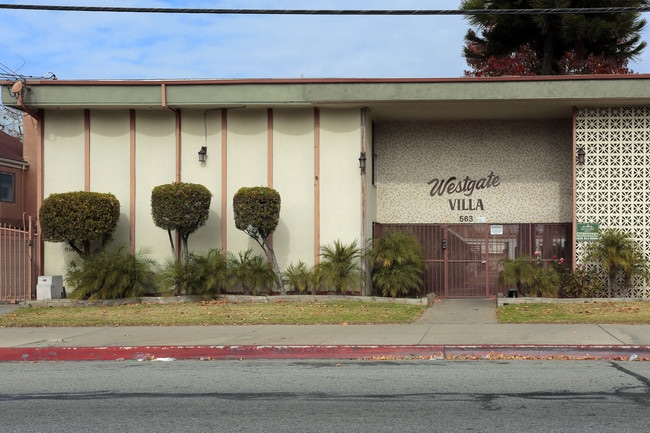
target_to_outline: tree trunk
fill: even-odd
[[[79,256],[83,258],[86,258],[90,255],[83,250],[78,247],[73,241],[69,241],[68,244],[71,249],[76,252]]]
[[[176,257],[176,252],[174,244],[171,230],[167,230],[172,251],[172,256],[175,257]]]
[[[182,248],[182,257],[186,265],[189,263],[189,255],[188,242],[189,234],[187,235],[183,234],[182,236],[181,234]]]
[[[283,282],[281,270],[280,269],[272,246],[271,246],[266,238],[257,237],[253,238],[256,240],[264,252],[267,258],[271,263],[273,267],[274,272],[276,276],[278,286],[282,295],[285,295],[286,293]]]
[[[541,75],[553,75],[554,55],[555,35],[555,31],[552,25],[553,24],[549,24],[549,28],[546,33],[544,42],[542,64]]]

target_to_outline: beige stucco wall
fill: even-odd
[[[377,187],[378,201],[377,219],[383,223],[452,223],[467,222],[506,223],[547,223],[568,222],[572,221],[572,123],[566,120],[546,121],[389,122],[377,124],[375,140],[378,171]],[[464,187],[466,178],[491,187],[472,191],[437,194],[431,196],[432,184],[427,183],[434,179],[446,181],[455,176],[454,185],[462,181]]]
[[[312,264],[314,252],[314,115],[313,110],[288,110],[274,110],[273,117],[273,187],[281,194],[282,206],[280,222],[274,234],[274,247],[278,261],[286,264],[300,260]]]
[[[360,135],[360,110],[321,110],[320,130],[321,134],[320,151],[320,195],[321,245],[330,244],[335,240],[340,240],[346,244],[355,241],[360,244],[361,216],[361,179],[358,160],[361,148]]]
[[[172,254],[167,232],[155,226],[151,216],[151,191],[155,186],[170,183],[175,180],[176,167],[175,158],[175,117],[173,113],[162,111],[136,111],[135,130],[135,171],[136,175],[135,188],[136,199],[135,224],[135,232],[136,250],[146,248],[153,257],[160,259],[172,257]],[[96,168],[91,167],[91,172]]]
[[[268,167],[267,138],[267,112],[264,108],[259,110],[233,110],[228,113],[227,130],[228,135],[227,140],[228,161],[227,172],[227,198],[228,210],[226,215],[228,227],[228,250],[233,252],[244,251],[250,248],[257,253],[261,253],[255,241],[235,227],[234,215],[232,208],[232,197],[242,187],[267,186]]]
[[[129,113],[122,111],[91,111],[90,116],[91,131],[90,138],[91,147],[90,152],[91,175],[89,188],[93,191],[114,194],[120,203],[120,217],[114,239],[115,243],[128,245],[130,240],[129,216],[130,210],[130,189],[131,185],[130,172],[130,152]]]
[[[182,143],[181,158],[181,181],[204,185],[212,194],[209,216],[204,226],[199,228],[189,239],[189,247],[198,253],[203,253],[213,249],[220,249],[222,245],[221,236],[221,205],[222,195],[221,190],[222,182],[221,177],[222,155],[222,138],[221,110],[199,111],[184,110],[182,114],[182,130],[181,139]],[[198,163],[198,153],[202,146],[207,146],[207,157],[205,163]]]
[[[259,109],[235,109],[227,111],[227,123],[222,125],[222,110],[182,110],[181,115],[181,132],[180,171],[177,172],[176,145],[176,114],[165,110],[135,110],[133,153],[131,135],[131,118],[128,110],[90,110],[89,159],[88,171],[90,191],[115,193],[121,205],[121,215],[115,239],[116,244],[134,243],[135,250],[144,250],[161,263],[172,256],[167,233],[153,224],[150,204],[151,190],[158,185],[174,182],[178,175],[181,181],[205,185],[213,195],[208,223],[189,238],[190,250],[201,252],[222,247],[221,229],[225,217],[227,250],[236,253],[250,248],[261,254],[259,246],[244,233],[236,229],[232,212],[232,196],[242,186],[272,186],[280,192],[282,199],[280,222],[273,239],[279,264],[282,268],[299,260],[312,265],[317,247],[338,239],[346,243],[361,239],[361,181],[358,164],[361,143],[359,110],[350,110],[299,108],[274,109],[270,123],[268,109]],[[46,112],[44,166],[45,197],[52,193],[84,190],[86,182],[84,120],[83,110],[64,112]],[[64,245],[45,242],[45,274],[64,274],[66,257]],[[197,153],[202,146],[208,146],[208,156],[205,163],[199,163]],[[319,139],[315,137],[315,118],[319,119]],[[130,224],[134,225],[135,239],[130,239]],[[315,179],[315,161],[318,161],[319,179]],[[315,181],[320,193],[315,195]],[[222,160],[225,149],[227,164]],[[136,216],[130,221],[131,211]]]
[[[84,126],[83,111],[68,112],[64,111],[48,111],[45,115],[45,123],[43,143],[43,157],[47,162],[43,168],[44,184],[43,194],[46,199],[50,194],[75,191],[82,191],[84,187]],[[44,275],[60,275],[65,273],[66,262],[72,255],[66,252],[64,244],[45,242],[44,247]]]

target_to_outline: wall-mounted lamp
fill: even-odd
[[[203,163],[206,161],[207,153],[207,147],[203,145],[198,153],[199,162]]]
[[[359,160],[359,164],[361,175],[365,175],[366,173],[366,163],[367,159],[366,156],[366,152],[361,152],[360,155]]]
[[[584,148],[581,147],[577,149],[577,154],[576,152],[577,158],[576,156],[576,161],[578,165],[584,165],[585,161],[586,152],[585,152]]]

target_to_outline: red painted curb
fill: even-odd
[[[614,345],[466,345],[462,346],[445,346],[445,359],[505,359],[509,358],[526,359],[548,359],[591,360],[626,360],[631,359],[650,360],[650,346]]]
[[[0,361],[72,361],[109,360],[162,360],[166,359],[185,360],[265,359],[354,359],[387,355],[403,357],[435,357],[442,359],[444,346],[345,346],[341,345],[325,346],[314,346],[145,346],[123,347],[57,347],[37,348],[33,347],[17,348],[0,348]]]
[[[46,347],[0,348],[0,361],[11,362],[62,361],[124,361],[128,360],[147,361],[188,360],[270,359],[366,359],[370,360],[413,359],[457,360],[502,359],[542,359],[603,360],[626,360],[631,359],[650,360],[650,346],[579,346],[557,345],[383,345],[377,346],[312,345],[308,346],[143,346],[121,347],[117,346],[101,347]]]

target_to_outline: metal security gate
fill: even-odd
[[[396,230],[412,233],[419,241],[425,252],[427,267],[424,277],[424,291],[419,295],[434,294],[443,298],[485,298],[495,296],[499,293],[505,294],[506,288],[500,286],[498,280],[500,269],[499,262],[506,257],[513,258],[523,255],[538,257],[543,262],[549,262],[562,258],[570,266],[572,238],[572,227],[570,223],[562,224],[467,224],[447,225],[425,224],[383,224],[375,223],[373,236],[378,238],[387,231]]]
[[[8,221],[0,222],[0,302],[12,302],[32,299],[35,282],[37,277],[35,264],[38,263],[39,251],[35,225],[31,219],[24,222]]]

